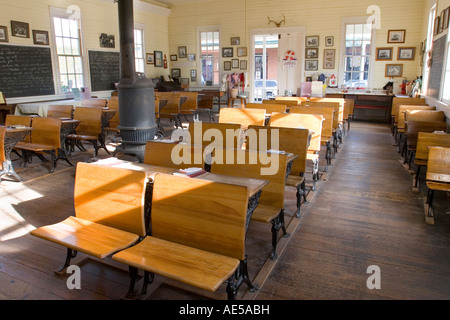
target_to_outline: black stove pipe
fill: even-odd
[[[118,0],[119,29],[120,35],[121,73],[121,77],[118,88],[120,123],[118,127],[122,140],[122,144],[117,147],[116,152],[133,155],[136,156],[142,163],[144,156],[146,142],[154,139],[157,128],[155,117],[154,94],[154,83],[144,75],[135,71],[134,20],[133,0]]]

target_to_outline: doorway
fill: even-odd
[[[301,84],[304,74],[304,54],[305,28],[291,28],[263,29],[251,31],[250,82],[251,88],[249,97],[251,102],[262,102],[263,100],[274,99],[279,95],[295,95]]]

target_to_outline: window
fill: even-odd
[[[220,62],[220,35],[219,31],[201,31],[200,34],[200,82],[201,85],[219,85],[220,74],[220,70],[219,66]]]
[[[80,88],[84,86],[82,53],[79,20],[62,18],[58,17],[53,17],[53,23],[57,56],[59,68],[60,84],[61,85],[60,90],[63,92],[71,92],[73,88]]]
[[[372,55],[372,24],[362,23],[347,23],[345,26],[345,35],[344,39],[345,43],[343,62],[343,68],[344,72],[342,77],[344,86],[352,88],[367,88],[370,86],[369,79],[370,79]]]
[[[136,72],[140,72],[143,73],[145,72],[144,43],[144,33],[143,29],[135,29],[134,31],[135,45],[135,58]]]

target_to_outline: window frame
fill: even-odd
[[[344,84],[345,71],[346,43],[346,26],[349,24],[370,24],[367,16],[365,17],[353,17],[343,18],[341,22],[341,30],[340,53],[339,80],[339,86]],[[373,21],[372,23],[371,32],[371,46],[369,64],[367,88],[372,88],[373,80],[373,76],[375,63],[376,43],[376,29]]]
[[[54,66],[55,74],[55,89],[56,94],[69,94],[73,91],[63,91],[61,86],[62,81],[61,68],[59,58],[61,56],[67,56],[80,57],[81,61],[81,73],[75,73],[75,75],[79,75],[82,81],[82,85],[79,89],[86,86],[87,81],[86,76],[86,68],[84,54],[82,29],[81,16],[81,10],[73,14],[67,10],[63,9],[54,7],[50,7],[50,20],[52,37],[53,41],[53,46],[52,44],[54,54],[52,54]],[[65,19],[67,20],[76,19],[78,24],[78,35],[79,51],[79,55],[64,55],[58,54],[57,47],[55,24],[54,19],[56,18]],[[78,86],[74,87],[71,88],[78,88]],[[69,75],[70,73],[66,73]]]
[[[196,86],[201,87],[207,87],[209,88],[214,87],[216,88],[221,86],[221,79],[224,72],[222,66],[222,58],[221,53],[222,47],[221,42],[222,44],[221,37],[221,27],[218,25],[214,26],[197,27],[197,55],[198,59],[197,70],[197,77]],[[218,46],[219,50],[218,55],[218,83],[213,83],[212,86],[207,86],[206,83],[204,84],[201,83],[202,69],[202,65],[201,61],[202,57],[202,52],[201,33],[204,32],[218,32],[218,36],[219,42]]]
[[[428,56],[429,52],[432,51],[432,47],[434,35],[434,21],[436,17],[436,3],[431,7],[428,18],[429,23],[427,33],[427,41],[424,54],[424,59],[423,64],[424,62],[423,75],[422,89],[421,91],[424,95],[428,95],[428,89],[429,75],[430,69],[428,66],[429,57]],[[445,76],[443,81],[442,86],[444,86]],[[442,89],[441,91],[441,98],[442,96]],[[443,71],[445,73],[445,67]]]
[[[135,64],[136,72],[140,72],[145,73],[146,69],[146,60],[145,41],[145,25],[141,24],[135,23],[134,27],[135,37]],[[142,35],[142,57],[137,57],[136,50],[137,45],[136,40],[136,32],[137,30],[141,31]],[[138,60],[142,60],[143,71],[138,70]]]

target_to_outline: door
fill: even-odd
[[[304,28],[287,28],[258,30],[252,32],[252,52],[250,64],[251,66],[250,84],[252,88],[250,91],[250,101],[257,102],[261,102],[266,99],[274,99],[277,95],[296,94],[304,76],[304,47],[305,35]]]

